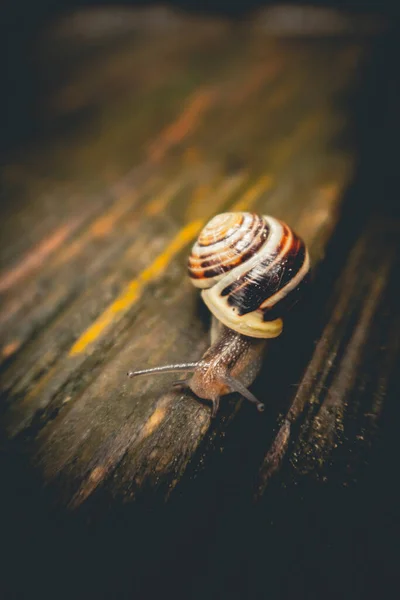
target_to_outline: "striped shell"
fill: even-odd
[[[283,325],[281,317],[297,302],[307,281],[310,267],[309,255],[303,241],[284,223],[270,216],[262,216],[243,212],[218,214],[203,229],[193,247],[188,266],[190,276],[194,285],[202,290],[202,296],[206,304],[214,316],[228,327],[242,334],[258,338],[267,338],[276,337],[281,333]]]

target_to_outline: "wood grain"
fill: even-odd
[[[44,481],[54,483],[64,503],[76,508],[103,487],[113,498],[132,499],[145,490],[169,496],[204,443],[229,426],[242,408],[237,398],[226,401],[226,408],[210,429],[210,408],[184,394],[171,390],[169,377],[129,381],[126,371],[168,362],[197,360],[208,344],[207,317],[186,277],[186,254],[199,229],[214,213],[232,209],[265,212],[287,221],[308,244],[315,270],[322,259],[339,220],[343,196],[354,171],[352,149],[341,140],[348,123],[343,101],[352,91],[354,73],[363,55],[363,43],[340,39],[272,39],[256,26],[191,21],[189,27],[165,29],[160,37],[151,33],[114,40],[106,52],[88,52],[79,63],[71,53],[67,80],[49,97],[49,118],[56,120],[68,114],[75,123],[70,132],[42,143],[21,162],[3,168],[9,196],[18,198],[18,211],[8,210],[4,224],[4,252],[0,284],[3,305],[0,314],[4,439],[20,445],[36,465]],[[304,405],[310,391],[305,377],[293,406]],[[287,331],[285,342],[303,345]],[[289,436],[290,416],[279,436]],[[361,336],[348,351],[358,353]],[[50,59],[56,65],[57,54]]]
[[[323,329],[298,389],[264,459],[260,469],[257,496],[264,493],[271,479],[285,463],[291,472],[289,479],[312,474],[324,480],[339,471],[342,482],[351,481],[360,469],[360,464],[365,460],[381,421],[384,400],[396,377],[399,356],[398,317],[394,308],[396,302],[395,283],[398,277],[399,223],[374,216],[366,226],[362,234],[351,249],[342,272],[338,276],[329,305],[329,318]]]

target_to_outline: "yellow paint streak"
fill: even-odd
[[[238,201],[234,203],[231,210],[234,211],[245,211],[250,209],[253,205],[259,198],[262,193],[271,188],[273,180],[270,176],[264,175],[257,180],[254,185],[249,188],[242,197]]]
[[[139,300],[146,284],[155,279],[164,272],[170,262],[190,241],[194,239],[205,223],[204,217],[192,221],[182,229],[164,250],[146,269],[130,282],[120,295],[96,320],[78,339],[68,352],[72,356],[83,353],[115,320],[120,315],[125,313]],[[227,179],[215,195],[213,206],[217,208],[244,180],[243,174]],[[262,176],[246,193],[240,202],[244,209],[249,206],[271,184],[270,177]],[[165,196],[161,196],[154,199],[147,210],[149,214],[162,209],[162,207],[179,188],[179,182],[176,187],[169,189]]]
[[[70,350],[70,355],[76,355],[85,351],[89,345],[99,338],[104,331],[114,322],[117,317],[131,308],[137,301],[140,297],[144,287],[149,282],[153,280],[163,273],[170,262],[191,240],[193,240],[203,225],[204,220],[197,220],[191,222],[178,233],[159,256],[136,278],[131,281],[120,295],[96,320],[77,340]]]

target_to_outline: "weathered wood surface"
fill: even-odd
[[[397,580],[398,508],[399,495],[396,476],[398,460],[397,437],[399,410],[399,322],[398,299],[399,257],[399,220],[375,215],[349,240],[349,228],[340,226],[321,274],[321,294],[312,300],[316,324],[313,347],[304,375],[284,399],[280,393],[282,373],[295,383],[294,374],[299,367],[282,369],[279,365],[288,352],[291,360],[295,353],[289,346],[281,348],[269,367],[273,370],[268,377],[268,395],[277,402],[267,428],[245,417],[234,424],[235,432],[243,435],[242,441],[224,440],[226,449],[211,477],[205,475],[196,488],[198,495],[206,482],[230,491],[229,502],[224,504],[208,529],[204,517],[203,526],[212,539],[206,565],[209,573],[201,580],[196,598],[203,597],[212,581],[212,599],[227,595],[235,597],[310,598],[361,598],[379,595],[388,599]],[[309,324],[296,324],[296,335],[303,335]],[[248,488],[253,489],[258,500],[256,504],[249,499]],[[257,464],[260,468],[258,478],[253,477]]]
[[[297,391],[263,461],[259,476],[258,495],[263,493],[270,479],[282,465],[286,455],[290,456],[292,478],[312,473],[324,479],[330,471],[338,473],[341,483],[352,481],[358,474],[379,429],[379,424],[389,388],[393,397],[399,365],[400,323],[397,309],[396,288],[399,275],[399,222],[374,216],[368,223],[348,254],[344,268],[338,275],[328,306],[329,317],[324,327]]]
[[[251,21],[243,25],[169,17],[154,29],[127,31],[118,43],[115,37],[93,51],[93,43],[81,44],[78,62],[69,36],[58,35],[53,57],[45,56],[50,69],[63,65],[65,76],[45,107],[50,121],[67,122],[69,130],[24,154],[2,170],[9,205],[2,221],[1,314],[2,403],[5,445],[23,450],[47,482],[52,482],[61,501],[75,508],[99,492],[121,499],[132,499],[144,490],[169,495],[190,465],[193,472],[212,451],[240,412],[248,414],[236,397],[227,398],[217,419],[211,423],[210,410],[187,395],[171,390],[169,376],[129,381],[125,373],[132,368],[197,359],[208,345],[208,318],[186,276],[186,254],[199,229],[212,214],[229,209],[248,209],[269,213],[288,222],[309,244],[318,285],[318,268],[339,220],[343,196],[353,173],[353,156],[344,134],[348,129],[345,99],[351,95],[364,51],[364,42],[341,38],[307,40],[270,38]],[[315,319],[315,308],[305,302],[289,321],[283,337],[271,349],[257,392],[272,407],[270,416],[249,415],[259,431],[265,427],[265,459],[260,476],[261,491],[271,472],[270,439],[283,408],[280,399],[290,400],[311,354],[313,341],[305,326],[299,338],[295,320],[307,323]],[[335,311],[308,366],[280,435],[286,437],[312,395],[315,402],[307,410],[313,412],[330,373],[319,371],[319,361],[337,351],[330,328],[350,328],[347,315],[337,326]],[[341,380],[352,380],[353,374],[332,365],[334,384],[320,411],[342,410]],[[353,304],[348,296],[349,308],[359,314],[361,332],[356,328],[343,355],[344,365],[363,343],[363,317],[377,305]],[[282,361],[291,348],[301,358],[295,380],[274,377],[270,369],[282,374]],[[310,441],[300,439],[301,453],[308,455],[307,444],[315,441],[317,421],[310,416]],[[382,291],[372,286],[371,293],[377,304]],[[273,455],[273,469],[280,461]]]

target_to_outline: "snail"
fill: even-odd
[[[197,397],[212,402],[212,417],[217,413],[220,397],[236,391],[255,405],[259,411],[264,411],[264,404],[257,399],[247,387],[252,384],[259,372],[267,339],[280,336],[283,326],[282,317],[300,298],[309,278],[310,266],[309,254],[303,241],[283,222],[272,217],[243,212],[219,214],[211,219],[201,231],[192,249],[188,263],[188,270],[192,283],[201,290],[202,298],[212,314],[211,345],[198,362],[162,366],[128,373],[129,377],[155,373],[176,372],[193,373],[190,379],[176,382],[174,386],[189,387]]]

